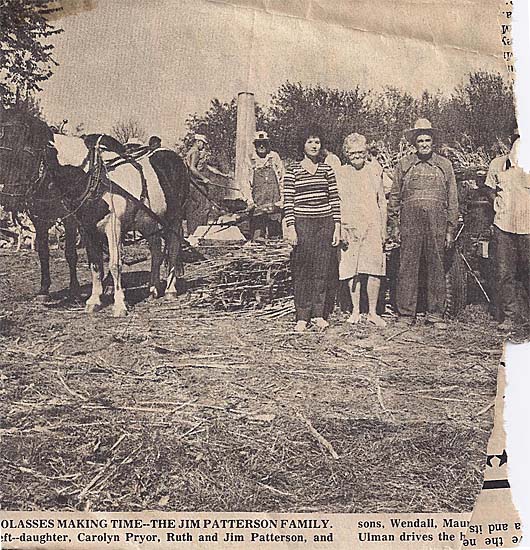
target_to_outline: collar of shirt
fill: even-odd
[[[518,168],[518,167],[515,156],[510,153],[501,157],[500,170],[504,172],[509,170]]]
[[[509,154],[505,155],[505,159],[502,165],[502,167],[503,171],[507,171],[511,168],[517,168],[517,162],[516,153],[512,150]]]
[[[417,153],[413,153],[403,158],[403,166],[402,164],[404,174],[408,173],[410,169],[419,164],[423,162],[439,169],[444,175],[447,179],[448,174],[446,172],[446,159],[437,153],[433,152],[430,158],[426,160],[420,159]]]

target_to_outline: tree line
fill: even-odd
[[[286,81],[273,93],[267,105],[256,105],[256,128],[268,131],[274,149],[285,159],[297,158],[298,136],[308,120],[320,126],[327,141],[327,148],[340,155],[343,137],[354,131],[362,133],[376,146],[394,152],[403,147],[403,130],[412,126],[416,118],[425,117],[444,131],[444,143],[466,153],[475,154],[478,150],[486,157],[495,156],[506,142],[515,123],[514,95],[511,85],[498,73],[477,71],[467,75],[463,82],[450,93],[426,90],[418,97],[398,88],[389,86],[380,91],[363,89],[359,86],[344,90]],[[45,0],[0,0],[0,104],[17,105],[42,117],[35,95],[40,89],[40,84],[49,78],[57,64],[53,57],[53,44],[49,41],[62,30],[51,25],[49,15],[59,10],[56,3]],[[195,133],[205,134],[209,141],[212,157],[210,161],[225,172],[234,169],[235,155],[237,104],[235,99],[225,102],[212,98],[208,111],[201,114],[190,114],[186,120],[187,131],[175,146],[184,154],[191,145]],[[116,122],[111,132],[119,139],[144,138],[145,132],[140,122],[132,119]],[[66,120],[54,126],[61,132]],[[75,131],[79,135],[83,130],[81,124]]]
[[[47,17],[61,9],[48,0],[0,0],[0,79],[0,102],[4,105],[14,105],[30,101],[33,94],[41,90],[40,84],[48,79],[53,74],[53,69],[57,64],[53,57],[53,44],[49,42],[50,38],[62,32],[62,29],[55,28]]]
[[[490,158],[498,154],[508,140],[515,123],[514,91],[499,73],[476,71],[467,75],[463,82],[450,93],[434,92],[426,90],[418,98],[396,87],[386,87],[382,91],[364,90],[359,85],[350,90],[333,89],[319,85],[305,85],[299,82],[285,82],[272,94],[269,105],[256,105],[256,129],[268,131],[272,146],[282,158],[293,159],[298,157],[298,137],[309,120],[320,127],[325,138],[327,148],[340,155],[344,137],[351,132],[363,133],[373,145],[395,151],[403,146],[403,130],[412,126],[417,118],[427,118],[437,127],[443,130],[443,143],[461,151],[473,153],[479,150]],[[226,103],[214,98],[204,114],[190,114],[186,120],[187,132],[177,145],[183,151],[191,145],[195,132],[207,135],[213,161],[223,170],[234,169],[237,104],[235,98]]]

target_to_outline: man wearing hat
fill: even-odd
[[[280,210],[284,175],[285,171],[283,162],[277,152],[271,150],[270,141],[266,131],[257,131],[254,138],[254,149],[249,158],[250,168],[249,172],[252,197],[251,207],[255,209],[250,224],[251,239],[268,236],[273,237],[281,236],[281,217]]]
[[[443,319],[446,292],[444,262],[445,249],[451,246],[459,214],[458,209],[458,197],[455,175],[450,161],[433,151],[433,145],[440,135],[440,131],[432,126],[428,119],[418,119],[413,128],[405,132],[405,136],[414,147],[415,151],[401,159],[395,168],[392,188],[390,192],[388,209],[389,229],[394,238],[401,240],[400,261],[397,290],[397,305],[400,323],[413,324],[416,315],[420,267],[422,263],[426,277],[427,322],[439,328],[444,328]]]
[[[204,174],[208,153],[206,149],[207,143],[206,137],[202,134],[195,134],[193,144],[186,155],[186,162],[193,185],[190,186],[189,195],[186,206],[186,218],[187,222],[186,231],[188,234],[192,234],[198,226],[203,225],[207,223],[212,205],[208,199],[209,193],[208,185],[210,181]]]
[[[494,201],[494,235],[495,251],[494,258],[497,282],[497,304],[499,316],[503,319],[498,328],[509,331],[513,328],[519,314],[527,314],[530,305],[530,177],[518,164],[518,156],[520,140],[519,132],[516,128],[512,133],[512,145],[510,153],[492,160],[484,184],[490,188]],[[526,286],[527,303],[521,308],[517,300],[517,279],[519,271]]]
[[[195,134],[194,139],[194,143],[186,155],[186,162],[192,176],[195,180],[205,185],[209,183],[209,179],[200,172],[204,167],[207,156],[206,146],[208,142],[205,136],[201,134]]]

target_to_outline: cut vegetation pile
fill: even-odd
[[[269,241],[265,244],[249,242],[245,245],[227,249],[225,254],[207,261],[201,266],[204,277],[204,284],[191,292],[191,304],[196,307],[210,308],[227,311],[246,309],[259,309],[268,306],[267,311],[283,311],[293,293],[293,289],[290,268],[290,247],[283,242]]]

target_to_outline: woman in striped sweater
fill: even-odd
[[[287,170],[284,179],[284,198],[285,238],[294,247],[292,255],[292,270],[295,294],[296,322],[295,331],[304,332],[311,320],[317,328],[324,330],[329,324],[324,318],[325,302],[332,256],[335,252],[333,248],[339,244],[341,223],[340,204],[334,171],[330,166],[322,162],[321,153],[323,149],[320,130],[315,129],[307,129],[300,141],[303,152],[303,160],[295,163]]]

